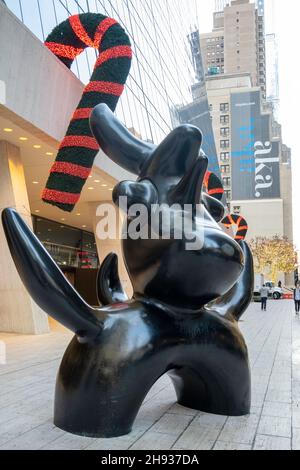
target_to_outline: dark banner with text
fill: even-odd
[[[270,114],[262,115],[260,103],[260,91],[236,93],[231,95],[231,140],[232,174],[232,196],[233,200],[255,200],[279,198],[280,194],[279,144],[279,141],[272,141],[270,133]]]

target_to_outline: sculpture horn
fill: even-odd
[[[73,287],[67,280],[59,268],[43,246],[24,221],[14,209],[5,209],[2,213],[2,221],[11,254],[18,272],[24,284],[32,298],[44,311],[76,334],[81,342],[89,342],[94,340],[101,332],[102,324],[101,318],[97,318],[93,309],[84,301]]]
[[[196,209],[196,205],[200,204],[201,200],[202,186],[205,174],[207,170],[208,161],[207,157],[199,157],[196,161],[191,169],[181,180],[175,188],[170,191],[168,198],[171,204],[177,203],[183,206],[186,205],[193,205],[193,215],[195,215]]]
[[[90,127],[99,145],[106,155],[118,165],[130,172],[136,175],[140,175],[143,166],[150,158],[151,153],[156,149],[155,145],[141,140],[137,138],[118,120],[114,114],[106,104],[101,103],[95,107],[90,116]]]
[[[153,177],[155,182],[155,176],[161,179],[168,177],[177,177],[182,178],[191,168],[199,155],[202,139],[201,131],[197,127],[185,124],[178,127],[171,132],[156,149],[151,157],[149,164],[145,164],[146,174],[142,173],[142,177]]]

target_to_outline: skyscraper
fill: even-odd
[[[267,80],[266,86],[267,94],[267,101],[272,103],[273,107],[274,113],[275,118],[278,119],[279,111],[279,82],[278,49],[277,40],[275,34],[266,34],[266,58]]]
[[[225,6],[227,6],[230,2],[230,0],[215,0],[215,12],[220,12],[224,10]]]
[[[256,0],[256,2],[258,13],[259,16],[264,17],[265,13],[265,7],[264,0]]]
[[[207,75],[246,73],[251,73],[252,86],[260,86],[263,98],[266,98],[266,68],[265,49],[264,26],[263,3],[259,5],[259,9],[252,3],[248,0],[232,0],[230,4],[226,5],[222,10],[217,10],[214,15],[214,27],[212,33],[201,34],[200,39],[204,65]]]

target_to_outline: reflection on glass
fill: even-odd
[[[34,216],[33,215],[34,229],[35,233],[50,254],[60,267],[72,267],[88,269],[97,269],[99,264],[96,243],[94,235],[92,233],[83,231],[79,229],[61,224],[50,220]]]

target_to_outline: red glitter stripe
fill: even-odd
[[[84,93],[89,92],[96,92],[108,94],[117,96],[120,97],[124,89],[124,85],[117,83],[101,81],[93,81],[88,84],[84,89]]]
[[[244,240],[245,238],[245,236],[240,236],[236,235],[235,238],[235,240]]]
[[[222,188],[215,188],[217,189],[212,189],[208,191],[208,193],[209,195],[214,194],[222,194],[224,193],[224,189]]]
[[[76,36],[85,44],[90,47],[94,47],[94,42],[89,36],[87,32],[83,26],[80,19],[79,15],[74,15],[70,17],[69,18],[69,22]]]
[[[87,179],[90,173],[91,169],[78,165],[70,163],[64,162],[55,162],[52,167],[51,169],[51,173],[63,173],[67,175],[74,176],[84,179]]]
[[[209,179],[212,173],[208,171],[207,171],[205,175],[204,182],[205,187],[208,188],[208,185]]]
[[[54,190],[45,188],[47,189],[43,189],[42,198],[45,200],[57,203],[67,204],[74,205],[77,203],[80,197],[80,194],[77,194],[59,191]]]
[[[45,44],[50,51],[56,55],[62,57],[72,59],[74,59],[85,49],[81,48],[77,48],[72,46],[68,46],[63,44],[49,42],[45,42]]]
[[[228,215],[228,219],[231,224],[234,225],[235,225],[235,223],[231,215]]]
[[[63,140],[60,146],[60,150],[61,149],[65,147],[82,147],[97,150],[99,149],[99,146],[97,142],[94,137],[84,136],[66,136]]]
[[[93,47],[99,49],[104,35],[108,30],[109,28],[115,24],[117,24],[117,22],[115,19],[111,18],[105,18],[98,27],[95,34],[94,39],[94,43]]]
[[[76,109],[73,115],[72,120],[83,119],[89,118],[91,113],[93,109],[94,108],[79,108],[81,109]]]
[[[244,230],[248,230],[249,227],[247,226],[242,226],[238,228],[237,231],[238,232]]]
[[[132,56],[132,50],[130,46],[115,46],[100,53],[100,54],[95,64],[95,68],[99,67],[100,66],[107,61],[114,58],[125,57],[131,58]]]

